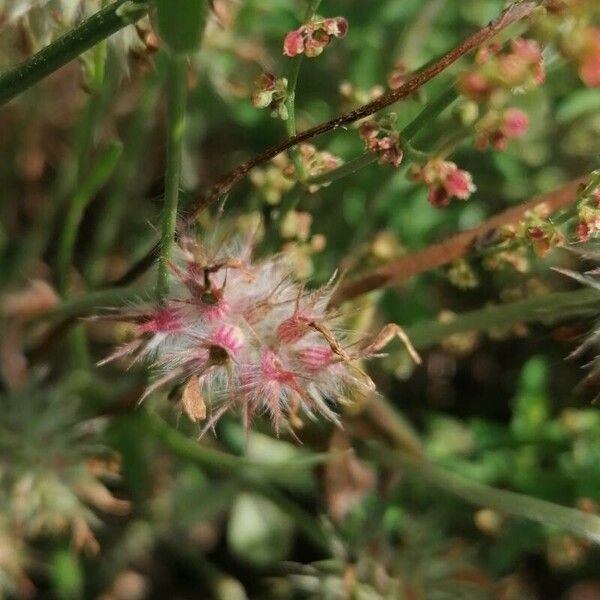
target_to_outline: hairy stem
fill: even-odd
[[[560,529],[600,543],[600,517],[527,495],[497,488],[471,480],[433,464],[429,461],[416,458],[404,452],[390,452],[386,450],[376,450],[368,453],[388,466],[399,466],[428,483],[470,503],[496,510],[502,513],[524,518],[538,522],[543,525]]]
[[[182,162],[183,142],[185,126],[185,111],[187,87],[187,59],[183,56],[172,54],[170,63],[168,109],[166,169],[165,176],[165,196],[162,220],[162,230],[158,270],[158,277],[156,290],[159,301],[163,302],[169,290],[169,275],[176,228]]]
[[[30,58],[0,76],[0,105],[6,103],[83,53],[129,24],[138,20],[147,13],[147,4],[145,0],[117,0],[117,1],[93,15]]]
[[[498,327],[504,327],[523,322],[535,322],[554,323],[569,318],[597,314],[600,307],[600,294],[597,290],[584,288],[574,291],[558,292],[536,296],[515,302],[488,307],[457,315],[452,321],[443,323],[430,321],[414,325],[406,329],[406,334],[416,348],[424,348],[438,343],[450,335],[488,330]]]

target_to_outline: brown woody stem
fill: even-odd
[[[478,241],[488,239],[497,230],[504,225],[518,223],[527,211],[532,209],[540,204],[544,203],[551,214],[568,206],[577,199],[579,187],[587,179],[580,177],[553,191],[505,211],[492,217],[477,227],[457,234],[443,241],[408,255],[375,270],[355,280],[340,285],[331,301],[331,305],[335,306],[374,290],[400,284],[414,276],[448,264],[464,256]]]

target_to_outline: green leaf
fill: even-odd
[[[64,600],[70,599],[81,598],[83,594],[83,573],[80,561],[75,553],[71,549],[65,548],[55,551],[52,557],[51,568],[52,578],[56,597]]]
[[[208,13],[208,0],[155,0],[157,9],[157,15],[160,35],[162,39],[173,52],[180,54],[188,54],[193,52],[198,48]]]
[[[533,357],[524,366],[522,372],[515,404],[513,418],[511,424],[511,429],[518,438],[525,439],[536,436],[549,418],[549,401],[547,393],[548,366],[542,357]]]
[[[561,103],[556,112],[556,121],[561,124],[568,123],[588,113],[596,113],[600,104],[600,90],[596,89],[581,89],[573,92]]]
[[[229,547],[234,555],[244,562],[259,568],[274,564],[284,559],[288,553],[292,541],[293,531],[293,522],[277,505],[260,496],[247,493],[243,493],[238,498],[232,508],[229,521],[227,535]]]

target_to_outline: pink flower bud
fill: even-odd
[[[439,185],[437,186],[429,187],[428,196],[428,200],[433,207],[440,208],[444,207],[449,204],[450,200],[450,196],[447,191],[443,186]]]
[[[329,18],[324,20],[323,25],[324,28],[327,33],[334,36],[338,38],[342,38],[346,36],[348,29],[348,22],[345,18],[341,17],[334,18]]]
[[[445,182],[445,186],[450,196],[454,196],[460,199],[467,200],[475,190],[471,174],[467,171],[456,168],[449,173]]]
[[[262,378],[267,382],[273,381],[282,384],[290,384],[294,383],[296,377],[294,373],[285,369],[281,359],[272,349],[267,349],[262,353],[260,361],[261,373]]]
[[[304,51],[304,41],[303,36],[300,30],[296,30],[288,33],[284,39],[283,50],[283,54],[289,57],[294,57],[303,53]]]
[[[308,324],[312,319],[307,315],[301,313],[297,313],[282,322],[277,329],[277,337],[280,342],[286,344],[291,344],[301,339],[309,331]]]
[[[526,112],[520,109],[514,108],[510,108],[505,111],[501,128],[503,134],[509,138],[518,138],[524,135],[528,129],[529,125],[529,118]]]
[[[589,241],[591,232],[589,227],[586,222],[579,222],[576,228],[576,233],[577,237],[580,242],[585,242]]]
[[[536,64],[542,62],[542,53],[538,43],[534,40],[522,38],[517,38],[511,41],[511,47],[514,54],[530,64]]]

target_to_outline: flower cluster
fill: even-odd
[[[360,136],[364,142],[367,151],[379,155],[379,160],[380,164],[390,163],[393,167],[398,168],[402,162],[403,156],[403,152],[400,145],[400,135],[395,126],[395,115],[391,114],[378,121],[371,119],[367,120],[362,123],[359,129]]]
[[[492,101],[496,104],[509,92],[515,88],[530,89],[537,87],[545,81],[545,72],[541,50],[536,41],[521,38],[517,38],[512,41],[509,49],[503,51],[499,45],[495,44],[484,47],[477,52],[474,67],[462,74],[459,78],[459,88],[462,94],[478,102],[486,101]]]
[[[254,169],[251,173],[250,178],[255,187],[259,190],[269,205],[278,205],[283,195],[294,187],[297,177],[295,166],[284,152],[274,158],[267,167]],[[312,144],[300,144],[299,149],[299,155],[306,175],[311,178],[323,175],[343,165],[343,160],[327,151],[319,151]],[[312,184],[307,187],[309,192],[314,193],[327,184]]]
[[[458,168],[455,163],[437,158],[429,161],[422,166],[415,166],[410,173],[411,178],[416,181],[421,181],[427,185],[428,189],[428,199],[431,204],[436,207],[444,207],[448,205],[453,197],[463,200],[467,200],[476,189],[471,174],[467,171]]]
[[[371,344],[361,340],[350,345],[336,332],[335,317],[327,310],[333,287],[329,286],[309,292],[292,280],[291,266],[284,255],[256,262],[251,259],[251,243],[212,252],[188,238],[180,247],[178,264],[171,266],[178,286],[174,296],[161,306],[142,308],[129,316],[135,321],[136,336],[103,362],[124,357],[153,364],[156,379],[146,390],[144,398],[154,391],[170,384],[184,384],[180,407],[195,421],[206,421],[203,432],[212,427],[226,411],[239,407],[247,431],[255,414],[269,414],[278,433],[284,421],[295,427],[301,423],[301,415],[313,417],[319,414],[334,422],[339,420],[331,404],[357,394],[364,395],[374,388],[370,378],[357,366],[357,360],[376,353],[398,330],[388,327]]]
[[[549,254],[552,249],[565,243],[565,237],[558,227],[549,220],[550,213],[547,204],[541,203],[531,210],[525,212],[522,221],[515,225],[504,225],[500,232],[500,239],[493,253],[490,253],[485,262],[486,269],[494,270],[507,263],[520,272],[526,272],[529,267],[527,256],[527,246],[532,247],[536,255],[541,258]]]
[[[280,228],[280,235],[286,241],[282,247],[282,251],[286,256],[292,266],[294,275],[301,280],[309,278],[313,274],[314,268],[312,256],[324,250],[327,242],[326,237],[322,234],[311,235],[311,229],[313,218],[309,212],[289,210],[283,219]]]
[[[491,109],[477,124],[476,129],[477,133],[475,141],[477,148],[484,150],[491,146],[496,150],[503,151],[506,149],[508,141],[512,139],[517,139],[525,135],[529,127],[529,115],[524,111],[517,108],[510,108],[500,111]]]
[[[255,88],[252,97],[252,103],[257,108],[269,108],[272,117],[279,118],[283,120],[287,120],[289,116],[286,104],[288,81],[286,78],[278,78],[272,73],[265,72],[258,77],[255,83]]]
[[[348,81],[343,81],[339,87],[339,91],[342,98],[342,112],[349,112],[382,96],[385,92],[384,86],[376,85],[367,90],[367,89],[356,88],[353,84]]]
[[[537,35],[548,42],[552,42],[565,57],[576,65],[580,79],[587,87],[600,87],[600,29],[597,25],[597,20],[600,15],[600,5],[594,0],[553,0],[547,5],[545,14],[535,23]]]
[[[3,411],[0,420],[0,508],[2,516],[0,523],[0,551],[4,536],[11,532],[26,540],[32,540],[47,536],[71,534],[76,550],[96,551],[99,546],[92,529],[99,524],[99,519],[94,509],[118,515],[128,514],[129,502],[114,497],[104,482],[117,480],[119,462],[101,443],[102,422],[81,422],[78,413],[79,403],[67,386],[51,388],[28,382],[20,389],[2,397]],[[0,573],[4,568],[4,558],[0,552]]]
[[[294,57],[303,54],[308,57],[314,57],[319,56],[327,45],[329,45],[333,38],[342,38],[346,36],[348,29],[348,23],[346,19],[342,17],[336,17],[334,18],[316,18],[305,24],[296,30],[289,32],[284,39],[283,48],[283,54],[289,57]]]
[[[339,157],[327,151],[318,151],[314,145],[305,143],[299,146],[299,150],[305,173],[310,177],[316,177],[327,173],[340,167],[344,161]],[[327,184],[318,185],[314,184],[308,186],[309,192],[314,193],[321,187],[323,187]]]
[[[592,191],[588,196],[584,197],[578,205],[578,222],[576,226],[576,234],[579,241],[586,242],[591,238],[600,232],[600,188]]]

